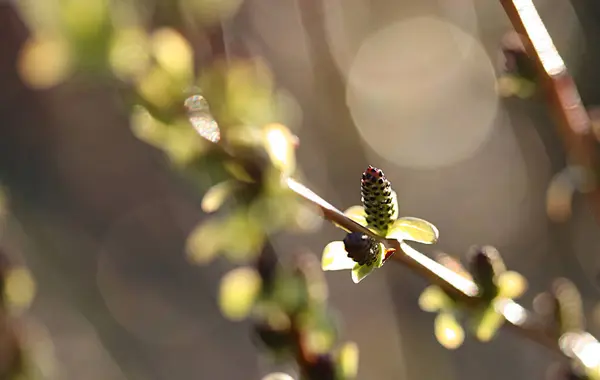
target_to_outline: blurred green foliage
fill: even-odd
[[[419,306],[425,311],[438,313],[435,322],[435,335],[440,344],[449,349],[455,349],[461,346],[464,340],[465,333],[459,321],[466,318],[468,322],[469,329],[477,339],[484,342],[492,339],[505,320],[499,305],[520,296],[525,292],[527,285],[525,278],[517,272],[506,270],[503,262],[498,252],[491,247],[484,247],[473,251],[469,259],[470,272],[466,270],[457,260],[447,255],[439,255],[438,261],[443,265],[472,281],[479,287],[478,302],[474,305],[465,305],[437,286],[432,285],[425,289],[419,299]]]

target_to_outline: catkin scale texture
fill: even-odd
[[[393,217],[395,213],[395,203],[393,200],[391,185],[385,176],[382,170],[369,166],[362,175],[361,184],[361,193],[364,210],[366,214],[366,220],[369,227],[372,227],[384,233],[388,230],[389,226],[394,222]]]

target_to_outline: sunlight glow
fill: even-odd
[[[554,76],[560,74],[566,70],[564,62],[558,52],[533,3],[532,0],[512,0],[523,22],[525,28],[531,39],[533,46],[540,58],[544,69],[549,75]]]

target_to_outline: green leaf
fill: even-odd
[[[520,297],[527,289],[527,280],[520,273],[513,271],[508,271],[499,275],[497,279],[497,285],[499,289],[499,296],[504,298],[508,298],[512,299]]]
[[[448,305],[448,296],[444,293],[442,289],[437,286],[431,285],[424,290],[421,294],[418,301],[420,307],[423,311],[430,312],[436,312]]]
[[[491,305],[475,315],[472,324],[475,336],[479,341],[486,342],[492,339],[498,330],[502,325],[504,321],[504,317],[494,309],[495,308]]]
[[[238,210],[227,218],[224,222],[224,226],[221,232],[221,237],[224,241],[221,248],[228,259],[234,262],[243,263],[256,257],[259,253],[264,243],[265,233],[260,223],[254,218],[250,217],[247,210],[242,208]]]
[[[335,241],[328,244],[325,248],[323,252],[322,259],[322,269],[325,271],[330,271],[352,269],[356,264],[353,260],[348,257],[342,241]]]
[[[208,220],[195,228],[188,237],[186,244],[186,252],[190,260],[198,264],[206,264],[214,259],[222,248],[224,244],[222,232],[224,227],[222,222],[217,220]]]
[[[352,270],[352,278],[353,282],[357,284],[370,274],[376,266],[375,264],[371,265],[363,265],[355,264],[354,268]]]
[[[340,374],[342,379],[347,380],[356,378],[358,373],[359,357],[359,349],[357,344],[353,342],[347,342],[339,349],[337,361]]]
[[[233,185],[231,181],[226,181],[213,186],[209,189],[205,194],[202,200],[201,205],[202,210],[207,213],[212,213],[218,210],[226,200],[232,193],[233,189]]]
[[[464,331],[463,329],[452,314],[443,312],[436,317],[434,324],[435,336],[439,343],[446,348],[452,350],[461,346],[464,340]]]
[[[285,273],[280,273],[276,278],[270,300],[274,302],[276,306],[289,315],[296,313],[305,307],[309,301],[309,291],[307,287],[306,280],[302,276]]]
[[[261,279],[259,274],[253,269],[249,267],[241,267],[233,270],[228,273],[222,278],[219,291],[219,306],[224,316],[229,319],[235,321],[243,320],[249,313],[253,306],[255,301],[258,296],[261,289]]]
[[[388,238],[393,238],[399,240],[408,240],[426,244],[432,244],[438,241],[439,234],[438,229],[431,223],[422,219],[411,217],[403,217],[396,220],[391,227],[387,235]]]

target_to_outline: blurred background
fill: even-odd
[[[397,1],[341,0],[280,0],[196,1],[202,9],[219,9],[219,21],[206,28],[175,15],[175,0],[139,0],[133,1],[151,26],[173,25],[189,39],[198,66],[210,65],[213,56],[259,56],[265,60],[277,85],[286,123],[299,137],[298,160],[309,186],[342,210],[360,202],[360,174],[369,164],[382,168],[398,193],[401,215],[422,217],[440,228],[440,241],[425,252],[443,251],[460,258],[472,244],[493,244],[502,253],[508,267],[524,274],[531,284],[523,302],[529,308],[534,294],[547,289],[555,276],[572,278],[583,295],[590,333],[600,335],[599,270],[600,229],[582,199],[576,198],[569,222],[551,223],[546,212],[546,191],[552,176],[565,166],[563,149],[545,105],[537,96],[530,100],[500,97],[496,88],[502,60],[500,41],[511,26],[498,1],[444,0]],[[23,73],[44,72],[55,60],[53,49],[39,55],[24,69],[19,57],[31,33],[32,14],[51,13],[60,1],[0,1],[0,177],[11,196],[10,212],[3,224],[0,244],[14,259],[27,265],[35,277],[37,292],[26,318],[35,321],[36,340],[47,342],[47,379],[101,380],[257,379],[274,369],[253,348],[247,324],[225,321],[215,303],[219,278],[231,266],[222,260],[205,267],[190,265],[184,254],[186,237],[204,217],[199,206],[201,195],[174,172],[160,151],[138,140],[129,129],[129,114],[118,88],[107,81],[67,79],[49,88],[36,88],[23,79]],[[343,337],[357,342],[361,350],[359,379],[542,379],[553,357],[542,348],[511,334],[500,334],[492,343],[482,344],[470,339],[458,351],[445,351],[433,338],[433,315],[421,312],[416,300],[427,283],[402,267],[390,265],[354,287],[347,272],[327,272],[332,305],[343,319]],[[588,110],[600,101],[600,4],[592,0],[534,1],[575,80]],[[281,236],[274,244],[281,255],[307,248],[318,254],[329,241],[342,239],[342,231],[327,224],[312,234]],[[69,1],[78,4],[73,17],[91,15],[98,1]]]

